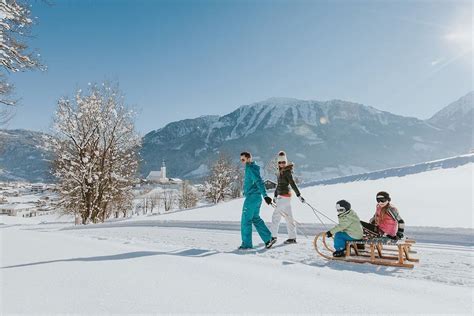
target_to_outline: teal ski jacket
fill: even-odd
[[[245,197],[253,195],[262,195],[263,197],[267,196],[267,195],[264,183],[260,175],[260,168],[255,162],[251,162],[246,164],[245,169],[245,173],[243,191]]]

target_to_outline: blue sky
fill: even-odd
[[[142,134],[161,127],[172,121],[209,114],[226,114],[241,106],[273,97],[289,97],[318,100],[341,99],[362,103],[397,114],[427,118],[446,105],[473,89],[472,21],[472,5],[470,1],[211,1],[78,0],[74,1],[56,0],[52,7],[41,1],[33,1],[32,11],[39,23],[32,28],[35,37],[28,42],[39,53],[48,70],[44,72],[17,73],[10,77],[22,102],[14,118],[7,127],[48,131],[57,101],[61,96],[71,96],[77,88],[85,88],[89,82],[118,81],[128,104],[138,110],[137,128]]]

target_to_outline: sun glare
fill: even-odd
[[[464,50],[470,50],[472,49],[473,37],[473,29],[469,30],[469,28],[467,28],[463,30],[457,30],[446,34],[444,38],[456,48]]]

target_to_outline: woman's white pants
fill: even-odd
[[[284,217],[286,222],[288,234],[289,239],[296,239],[296,228],[295,223],[293,217],[291,206],[291,197],[278,196],[276,202],[276,207],[273,213],[272,219],[271,232],[273,237],[278,237],[278,230],[282,215]]]

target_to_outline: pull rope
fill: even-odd
[[[286,219],[284,220],[290,221],[295,226],[297,230],[299,229],[301,233],[302,232],[306,239],[308,239],[309,238],[306,233],[301,224],[292,217],[289,216],[281,211],[278,212]],[[273,208],[276,210],[276,204],[272,203]]]
[[[318,210],[306,201],[304,203],[310,207],[317,218],[321,223],[326,230],[327,228],[327,227],[318,214],[318,213],[333,223],[337,224],[337,222],[336,222],[329,217],[325,214],[322,212]]]

